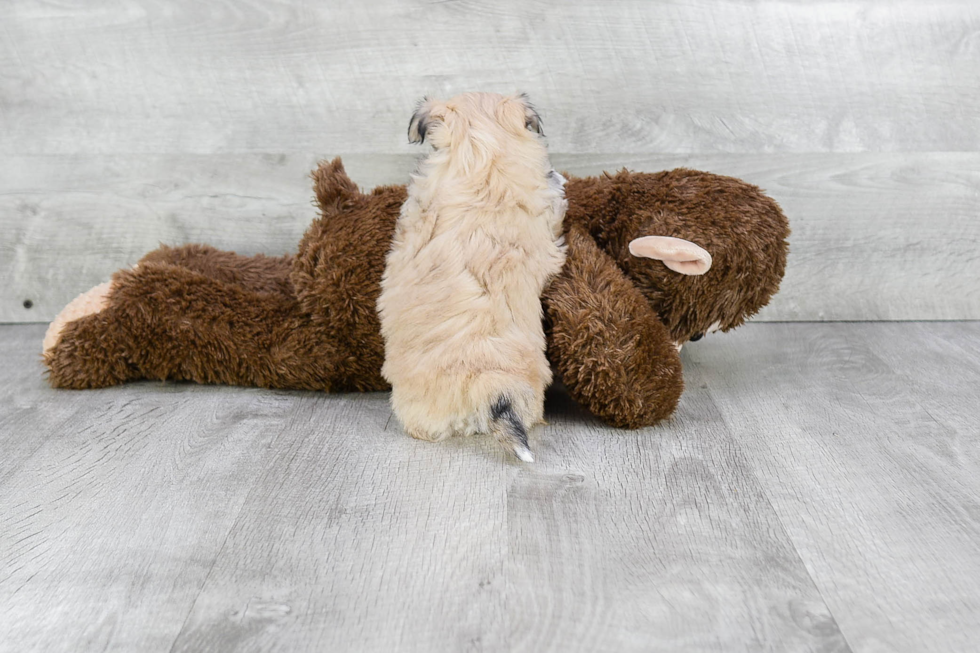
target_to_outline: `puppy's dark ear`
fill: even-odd
[[[520,95],[525,107],[525,122],[526,128],[543,136],[544,135],[543,131],[542,120],[531,103],[526,93],[521,93]]]
[[[429,126],[430,118],[428,107],[428,98],[423,98],[418,104],[417,108],[410,121],[408,129],[408,139],[410,143],[417,144],[424,142],[426,132]]]

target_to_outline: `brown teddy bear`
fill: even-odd
[[[62,388],[97,388],[137,379],[162,379],[334,392],[388,390],[381,374],[384,352],[376,307],[387,250],[405,193],[404,186],[384,186],[363,194],[346,174],[339,158],[313,171],[314,187],[321,214],[305,234],[294,257],[241,256],[202,245],[162,247],[69,304],[49,327],[44,356],[52,386]],[[587,178],[566,177],[568,262],[543,295],[549,360],[572,397],[598,417],[615,426],[634,428],[652,424],[672,414],[683,388],[679,346],[711,331],[733,329],[764,306],[778,289],[786,263],[788,223],[777,204],[753,186],[736,179],[685,169],[650,174],[624,171]]]

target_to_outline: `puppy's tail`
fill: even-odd
[[[490,416],[491,432],[504,448],[512,452],[516,457],[525,462],[534,462],[534,457],[528,445],[528,434],[526,428],[514,410],[511,400],[502,394],[490,407]]]

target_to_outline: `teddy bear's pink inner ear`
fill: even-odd
[[[629,251],[634,256],[660,260],[670,269],[685,275],[702,275],[710,269],[712,262],[710,254],[705,250],[692,242],[678,238],[657,236],[647,236],[632,240],[629,245]]]

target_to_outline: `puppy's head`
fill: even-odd
[[[489,93],[465,93],[446,101],[424,98],[419,104],[409,124],[408,133],[409,143],[429,142],[436,149],[458,145],[468,140],[477,142],[487,146],[500,145],[509,138],[534,139],[543,134],[542,121],[525,94],[507,96]]]

